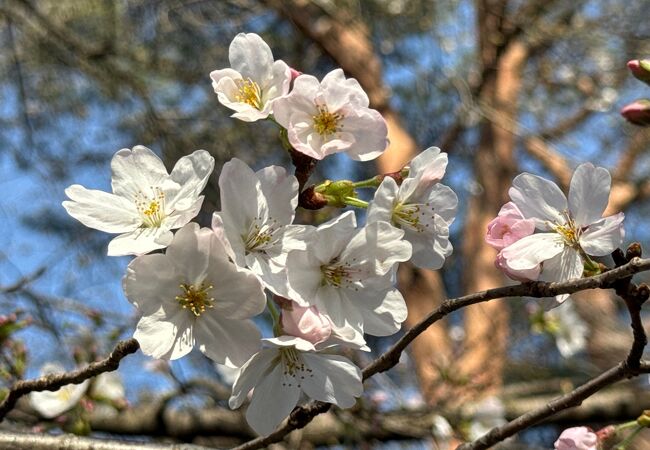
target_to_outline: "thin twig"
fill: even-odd
[[[56,374],[52,374],[31,380],[24,380],[16,382],[9,391],[0,405],[0,422],[3,420],[7,413],[13,409],[19,398],[31,392],[38,391],[55,391],[68,384],[79,384],[86,380],[102,373],[116,370],[119,366],[121,360],[128,355],[136,352],[139,348],[139,344],[135,339],[131,339],[120,341],[108,357],[103,360],[92,363],[85,368],[69,372]]]

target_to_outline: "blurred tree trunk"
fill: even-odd
[[[495,251],[485,243],[484,238],[487,225],[504,203],[508,201],[507,192],[517,168],[514,158],[515,136],[505,124],[511,124],[517,117],[517,102],[520,91],[522,71],[528,56],[527,47],[518,40],[504,43],[503,24],[508,2],[501,0],[477,0],[477,6],[479,58],[484,76],[479,96],[481,108],[490,110],[492,118],[483,122],[480,127],[474,167],[474,178],[477,185],[469,204],[463,239],[464,289],[468,293],[496,287],[503,284],[503,277],[494,265]],[[470,307],[465,312],[465,350],[459,362],[459,368],[472,385],[477,385],[486,394],[493,393],[500,388],[505,363],[509,330],[507,303],[497,300]]]

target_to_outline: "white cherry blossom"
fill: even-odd
[[[357,231],[355,217],[353,211],[349,211],[318,227],[308,244],[308,250],[297,250],[290,252],[287,258],[287,273],[292,299],[303,306],[314,305],[332,320],[334,330],[345,336],[352,332],[357,335],[352,341],[363,341],[363,333],[380,336],[390,335],[398,331],[401,323],[406,319],[406,307],[403,297],[394,286],[394,271],[396,263],[408,260],[411,255],[411,245],[402,239],[404,232],[385,222],[374,222]]]
[[[225,239],[230,247],[231,256],[237,265],[250,268],[272,292],[283,296],[287,296],[285,266],[288,251],[296,249],[305,249],[306,243],[305,239],[313,227],[292,224],[298,202],[298,181],[283,168],[278,166],[270,166],[255,172],[239,159],[234,158],[223,166],[219,181],[222,211],[213,215],[213,230]]]
[[[448,187],[438,182],[444,174],[447,161],[446,153],[440,153],[440,149],[432,146],[412,160],[409,174],[399,187],[392,177],[385,178],[377,190],[368,210],[368,222],[386,221],[405,231],[404,238],[413,245],[412,263],[419,267],[434,269],[439,269],[453,250],[449,237],[449,227],[454,220],[457,209],[458,200],[456,194]]]
[[[560,282],[582,277],[587,256],[606,256],[623,243],[624,233],[622,222],[625,214],[621,213],[602,218],[607,205],[611,186],[611,176],[605,168],[596,167],[589,163],[579,165],[571,180],[568,200],[556,184],[541,177],[527,173],[520,174],[515,179],[509,193],[511,199],[519,209],[524,219],[531,219],[535,221],[536,228],[539,232],[522,238],[502,250],[506,265],[513,270],[525,270],[532,269],[542,262],[543,266],[539,280]],[[556,296],[556,300],[560,302],[567,298],[568,294]]]
[[[232,395],[229,400],[229,406],[234,409],[242,405],[249,392],[253,389],[252,399],[246,413],[247,422],[259,435],[268,435],[287,417],[300,399],[302,392],[312,399],[335,404],[342,408],[348,408],[354,405],[357,397],[361,396],[363,389],[360,369],[345,357],[318,352],[312,343],[300,338],[285,335],[264,340],[269,347],[262,350],[256,354],[242,366],[238,377],[233,386]]]
[[[287,129],[288,140],[297,151],[319,160],[333,153],[344,152],[353,159],[364,161],[376,158],[385,150],[388,144],[386,123],[378,111],[369,108],[369,98],[355,79],[346,79],[341,69],[336,69],[325,76],[321,82],[311,75],[300,75],[295,79],[293,88],[288,95],[276,101],[274,105],[274,116],[278,123]]]
[[[134,334],[143,352],[155,358],[176,359],[188,354],[195,346],[208,357],[219,363],[237,367],[241,365],[259,348],[260,334],[251,320],[245,320],[262,312],[265,305],[265,298],[262,287],[256,276],[248,270],[238,267],[230,261],[221,242],[209,228],[200,229],[196,223],[190,223],[178,231],[165,254],[144,255],[136,258],[129,265],[123,283],[125,295],[137,308],[142,315]]]
[[[274,62],[271,50],[261,37],[254,33],[240,33],[232,41],[229,48],[229,59],[232,67],[211,72],[212,85],[218,96],[219,102],[236,112],[231,116],[247,122],[251,122],[267,118],[273,111],[273,104],[275,100],[289,92],[291,77],[291,72],[287,64],[280,60]]]
[[[88,379],[80,384],[70,384],[63,386],[55,391],[37,391],[29,393],[29,401],[31,406],[43,417],[49,419],[57,417],[75,406],[84,395],[88,386]],[[41,376],[57,373],[62,373],[66,372],[65,368],[59,364],[54,362],[50,362],[43,365],[40,371]]]
[[[173,236],[171,230],[182,227],[198,214],[204,198],[201,194],[214,167],[214,159],[207,151],[199,150],[180,159],[169,174],[160,158],[145,146],[137,146],[132,149],[120,149],[111,160],[113,193],[87,189],[80,185],[72,185],[65,191],[70,200],[62,202],[64,207],[70,215],[89,227],[109,233],[121,233],[108,244],[108,255],[115,256],[146,253],[168,246]]]

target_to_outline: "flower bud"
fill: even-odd
[[[597,450],[598,442],[598,437],[590,428],[584,427],[574,427],[564,430],[554,444],[555,450]]]
[[[488,229],[485,239],[488,244],[497,250],[501,250],[521,239],[534,233],[535,229],[535,222],[530,219],[524,219],[517,207],[512,202],[508,202],[500,210],[497,217],[488,224]]]
[[[634,77],[650,85],[650,60],[632,60],[627,63],[627,65]]]
[[[639,99],[627,105],[621,109],[621,115],[630,123],[641,126],[650,126],[650,100],[644,99]]]
[[[330,337],[332,331],[330,322],[327,318],[319,313],[317,308],[313,306],[309,307],[302,307],[294,302],[289,309],[283,309],[281,319],[282,326],[285,333],[297,337],[307,340],[313,344],[317,344],[326,340]]]
[[[303,74],[303,73],[295,69],[290,67],[291,80],[292,82],[299,76]]]

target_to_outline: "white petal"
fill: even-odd
[[[237,236],[247,233],[250,225],[254,218],[265,215],[260,213],[267,211],[264,198],[261,194],[260,183],[255,173],[247,164],[237,158],[233,158],[223,166],[219,179],[220,194],[222,209],[222,217],[228,233],[230,227],[237,232]],[[227,235],[234,249],[235,236]]]
[[[442,153],[438,147],[429,147],[414,158],[409,164],[409,178],[416,178],[424,189],[440,181],[444,176],[448,162],[447,153]]]
[[[548,260],[544,264],[543,269],[539,279],[543,281],[556,282],[561,282],[581,278],[584,270],[582,259],[577,251],[570,247],[565,247],[564,250],[553,258]],[[555,297],[559,304],[569,297],[569,294],[562,294]]]
[[[268,435],[289,415],[292,409],[296,406],[300,393],[300,388],[294,383],[289,384],[283,376],[283,365],[276,365],[273,370],[269,373],[255,389],[253,393],[253,397],[246,413],[246,419],[249,424],[255,431],[261,435]]]
[[[590,163],[586,163],[578,166],[573,175],[570,186],[569,195],[569,208],[575,221],[578,226],[586,226],[600,219],[608,203],[611,184],[611,177],[609,173],[605,168],[599,167],[595,167]]]
[[[260,36],[254,33],[239,33],[232,41],[229,48],[229,60],[232,68],[241,73],[244,78],[250,78],[258,84],[270,76],[271,69],[273,62],[273,56],[270,48]]]
[[[162,254],[139,256],[129,263],[127,270],[122,282],[123,289],[127,299],[137,307],[141,314],[146,315],[154,314],[161,306],[168,302],[176,302],[175,297],[180,291],[178,284],[178,277],[174,266],[169,258]]]
[[[309,117],[313,116],[316,112],[316,108],[314,103],[314,99],[319,89],[320,83],[314,76],[308,75],[301,75],[294,80],[293,88],[289,94],[276,100],[273,105],[274,116],[277,122],[285,128],[291,129],[291,116],[299,112],[303,112]]]
[[[227,256],[233,261],[235,261],[235,255],[231,245],[225,233],[225,226],[220,212],[214,212],[213,215],[211,227],[216,237],[221,243]]]
[[[199,214],[202,205],[204,200],[204,196],[198,196],[195,200],[193,204],[188,206],[185,210],[175,210],[167,217],[163,223],[170,229],[176,229],[181,227],[187,224],[195,217]]]
[[[356,402],[356,398],[363,394],[363,386],[361,380],[361,370],[344,356],[312,353],[302,353],[302,357],[306,364],[312,371],[313,377],[306,377],[302,382],[302,388],[307,395],[314,399],[335,404],[342,408],[352,407]]]
[[[365,108],[348,111],[343,120],[343,125],[345,132],[351,134],[354,138],[353,144],[346,150],[346,154],[352,159],[360,161],[366,161],[374,159],[381,155],[388,146],[388,132],[386,122],[378,111]]]
[[[115,194],[128,198],[132,198],[136,192],[140,191],[145,192],[149,192],[151,186],[161,186],[169,177],[168,173],[161,159],[151,150],[141,145],[133,147],[133,150],[127,149],[119,150],[114,156],[111,162],[112,178],[112,189]]]
[[[523,238],[503,249],[502,254],[507,261],[507,265],[514,270],[519,270],[532,269],[540,263],[554,257],[563,251],[566,247],[560,235],[556,233],[537,233]]]
[[[380,220],[390,222],[392,219],[393,210],[399,188],[395,180],[390,177],[386,177],[382,182],[376,191],[373,200],[370,204],[368,209],[367,218],[368,223],[374,222]]]
[[[206,150],[197,150],[191,154],[180,158],[174,167],[170,176],[172,180],[180,185],[180,189],[173,198],[167,199],[168,206],[176,210],[184,210],[193,208],[199,195],[204,188],[214,167],[214,159]]]
[[[401,324],[406,320],[407,314],[407,308],[403,297],[397,289],[392,289],[386,295],[381,304],[368,314],[364,314],[364,331],[368,334],[376,336],[388,336],[394,334],[401,328]]]
[[[255,173],[260,183],[260,187],[265,198],[268,206],[270,216],[284,225],[290,224],[293,220],[298,201],[298,182],[295,176],[288,174],[284,168],[279,166],[269,166]]]
[[[260,380],[266,376],[270,371],[275,363],[275,359],[278,355],[277,349],[264,349],[259,352],[249,359],[241,368],[232,388],[232,394],[229,400],[229,405],[231,409],[236,409],[245,401],[250,390],[259,384]]]
[[[615,215],[600,219],[589,225],[586,231],[584,231],[580,238],[580,245],[587,254],[594,256],[604,256],[609,254],[621,245],[622,245],[625,235],[622,223],[624,219],[624,213],[619,213]]]
[[[353,78],[346,78],[341,68],[333,70],[325,75],[321,83],[322,89],[327,93],[327,105],[332,110],[337,110],[345,105],[351,105],[356,107],[367,108],[369,105],[369,98],[357,80]]]
[[[522,173],[513,180],[513,186],[509,191],[510,197],[521,212],[524,218],[531,219],[535,219],[537,227],[541,229],[546,229],[544,221],[550,221],[554,223],[564,223],[565,219],[561,213],[567,209],[567,201],[565,196],[556,184],[544,178],[528,173]]]
[[[173,237],[173,233],[166,229],[160,228],[138,228],[135,230],[115,237],[109,242],[107,254],[110,256],[141,255],[151,252],[151,251],[167,247],[172,241]]]
[[[194,338],[201,352],[214,361],[218,363],[233,367],[240,367],[254,354],[259,350],[261,344],[259,331],[252,321],[246,321],[234,320],[220,317],[218,311],[208,310],[195,319]]]
[[[65,190],[66,195],[73,201],[64,201],[63,206],[70,215],[88,227],[110,233],[122,233],[134,230],[140,226],[141,221],[134,203],[122,197],[112,194],[97,190],[90,190],[80,185],[72,185]]]
[[[139,342],[142,353],[158,359],[165,359],[174,360],[186,355],[192,350],[194,343],[191,317],[192,313],[179,307],[174,311],[166,311],[162,308],[154,314],[142,317],[138,323],[133,337]]]
[[[288,93],[290,89],[291,77],[291,72],[289,66],[284,61],[278,60],[273,63],[271,73],[271,78],[267,80],[261,88],[262,90],[262,100],[264,104],[263,113],[272,113],[274,101]]]
[[[211,240],[213,233],[208,228],[200,229],[199,225],[195,223],[189,223],[177,231],[172,242],[166,250],[166,255],[174,264],[180,277],[182,278],[179,282],[191,284],[199,284],[204,281],[208,266]]]
[[[312,303],[320,288],[322,277],[320,267],[324,262],[315,257],[311,251],[304,251],[297,250],[289,252],[286,262],[286,271],[289,287],[289,292],[292,299],[298,302],[302,307]]]

